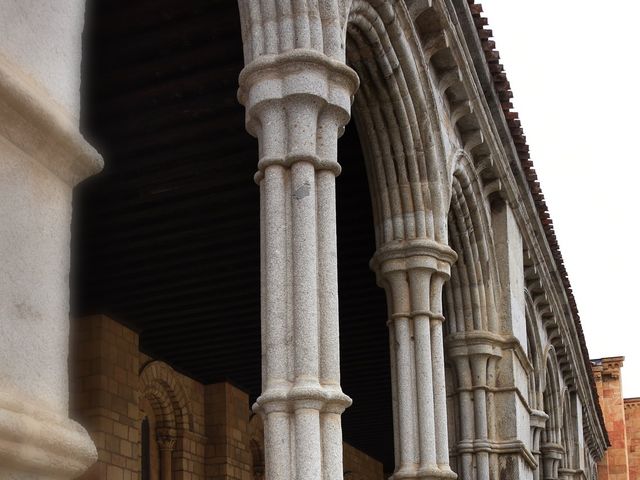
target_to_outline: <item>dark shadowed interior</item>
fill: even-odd
[[[260,391],[259,194],[253,179],[257,161],[257,142],[244,131],[244,109],[236,100],[237,78],[243,64],[237,3],[232,0],[88,0],[84,47],[82,129],[86,137],[104,155],[105,170],[76,188],[74,202],[72,285],[73,317],[102,313],[140,332],[140,349],[205,384],[226,380],[249,392],[254,400]],[[383,289],[378,288],[367,264],[375,248],[370,201],[363,156],[355,126],[350,124],[340,143],[339,158],[343,168],[337,187],[342,386],[355,402],[343,416],[345,441],[384,462],[386,471],[393,469],[393,444],[386,309]]]

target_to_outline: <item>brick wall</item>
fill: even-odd
[[[640,479],[640,398],[624,399],[625,416],[627,439],[627,446],[629,470],[629,479]]]
[[[598,480],[629,480],[629,471],[627,447],[627,438],[621,378],[621,369],[624,359],[623,357],[611,357],[593,361],[593,369],[601,405],[611,445],[598,465]]]

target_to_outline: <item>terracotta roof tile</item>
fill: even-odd
[[[592,373],[588,351],[579,313],[570,282],[554,230],[553,224],[533,164],[529,159],[529,149],[517,112],[513,110],[513,106],[509,100],[514,97],[503,66],[499,61],[500,57],[499,53],[495,48],[495,41],[491,40],[493,33],[488,27],[488,20],[482,16],[483,9],[481,4],[477,3],[473,0],[467,0],[472,14],[474,23],[493,79],[495,88],[517,152],[535,204],[549,245],[564,287],[573,316],[582,351],[583,359],[589,376],[590,383],[594,398],[598,398],[594,377]],[[596,402],[597,413],[606,437],[606,429],[600,405]]]

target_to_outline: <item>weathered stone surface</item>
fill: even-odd
[[[342,443],[341,414],[352,402],[340,387],[335,185],[338,173],[337,141],[350,118],[352,101],[367,166],[375,227],[376,250],[371,265],[387,295],[393,390],[395,479],[461,478],[465,480],[596,478],[594,466],[605,450],[605,432],[598,412],[579,319],[538,185],[534,179],[519,122],[510,110],[508,86],[477,5],[462,0],[444,1],[331,0],[318,2],[240,0],[239,5],[245,60],[237,96],[246,109],[246,130],[260,141],[257,180],[261,198],[263,390],[254,407],[260,418],[250,416],[247,395],[229,384],[203,385],[138,352],[136,335],[106,317],[87,318],[79,332],[73,406],[98,447],[98,461],[85,478],[137,480],[145,461],[154,480],[236,479],[339,480],[348,471],[352,478],[381,478],[381,464]],[[82,2],[8,0],[0,8],[0,240],[4,270],[0,298],[0,477],[13,479],[40,478],[65,479],[81,474],[96,457],[85,430],[67,418],[67,283],[71,189],[76,182],[99,169],[99,157],[79,136],[76,121]],[[620,387],[600,381],[600,395],[614,406],[604,406],[612,446],[601,468],[601,478],[624,479],[634,469],[636,437],[627,432],[636,421],[633,402],[628,403],[626,428]],[[617,368],[607,362],[607,377]]]
[[[0,6],[0,221],[0,256],[2,263],[0,286],[0,473],[1,478],[21,479],[44,478],[67,479],[82,473],[95,459],[95,449],[84,429],[68,418],[68,285],[71,200],[72,186],[101,168],[101,158],[84,140],[78,131],[77,116],[78,91],[69,85],[79,85],[79,41],[82,24],[82,6],[74,2],[60,2],[55,30],[39,29],[45,15],[56,9],[54,2],[30,3],[9,1]],[[73,43],[74,48],[57,56],[48,54],[48,42]]]

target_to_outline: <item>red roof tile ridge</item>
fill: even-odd
[[[594,397],[598,399],[597,391],[589,357],[586,341],[577,306],[569,278],[554,230],[553,223],[544,198],[533,163],[530,158],[529,150],[519,117],[518,112],[513,110],[513,106],[510,100],[513,95],[504,67],[499,61],[500,56],[495,47],[495,41],[491,39],[493,35],[492,31],[487,28],[488,20],[482,16],[483,10],[482,5],[474,0],[467,0],[493,81],[494,87],[499,99],[503,113],[511,134],[523,170],[550,248],[563,284],[574,319],[582,351],[584,362],[590,377],[590,383]],[[599,402],[596,402],[597,413],[606,435],[604,419]]]

